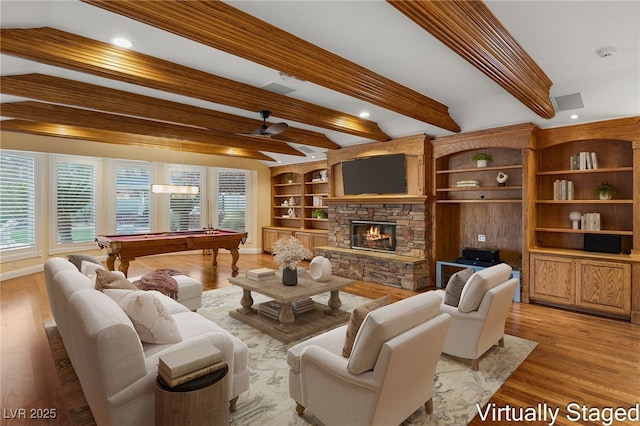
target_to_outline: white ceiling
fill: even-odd
[[[551,97],[580,92],[584,101],[584,109],[559,112],[550,120],[541,118],[484,75],[384,1],[264,1],[233,1],[228,3],[280,28],[447,105],[452,118],[459,124],[463,132],[518,123],[531,122],[543,128],[635,115],[640,114],[640,1],[486,1],[492,11],[552,80]],[[3,28],[48,26],[107,42],[114,36],[125,36],[135,43],[134,50],[258,87],[274,82],[296,89],[289,96],[355,115],[363,109],[371,112],[370,120],[376,122],[385,133],[392,137],[424,133],[434,136],[446,135],[450,132],[315,85],[297,80],[285,80],[274,70],[77,1],[2,1],[0,5],[0,21]],[[92,76],[13,57],[1,55],[1,75],[39,73],[73,79],[204,107],[247,117],[259,119],[257,111],[247,111]],[[323,133],[343,147],[368,142],[353,136],[288,121],[290,125]],[[607,46],[617,47],[617,55],[601,59],[596,51]],[[268,153],[282,162],[301,162],[301,157]],[[1,102],[17,101],[23,98],[1,95]],[[322,158],[322,149],[311,147],[316,158]],[[581,116],[576,120],[570,120],[569,115],[575,112]],[[271,121],[283,121],[275,111]]]

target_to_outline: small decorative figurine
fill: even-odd
[[[506,173],[500,172],[499,172],[496,178],[497,181],[499,186],[505,186],[508,176]]]

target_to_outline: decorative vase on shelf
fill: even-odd
[[[288,286],[296,286],[298,283],[298,279],[297,268],[284,267],[282,270],[282,281],[283,285]]]
[[[478,168],[487,167],[487,160],[477,160],[477,166]]]

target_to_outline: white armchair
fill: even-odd
[[[436,366],[441,353],[450,319],[448,314],[439,313],[440,298],[432,292],[426,292],[379,308],[367,314],[355,338],[350,358],[342,357],[342,349],[345,341],[346,325],[329,331],[292,347],[288,353],[290,395],[297,403],[296,410],[300,416],[307,409],[326,425],[388,425],[401,423],[424,404],[427,412],[432,412],[433,384]]]
[[[473,370],[479,370],[479,358],[495,344],[504,346],[504,331],[506,318],[518,285],[518,280],[510,277],[512,269],[509,265],[503,263],[485,269],[473,274],[465,284],[457,307],[445,304],[445,290],[438,290],[434,291],[442,300],[440,311],[451,315],[451,325],[448,330],[443,352],[461,358],[470,359]]]

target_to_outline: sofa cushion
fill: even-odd
[[[182,341],[182,337],[179,331],[178,326],[161,301],[151,292],[139,290],[128,293],[120,300],[119,304],[124,311],[131,320],[142,342],[157,344],[161,344],[176,343]]]
[[[121,274],[103,269],[96,269],[96,275],[95,288],[100,291],[102,291],[105,289],[122,289],[137,290],[136,286],[125,278]]]
[[[453,274],[450,278],[446,286],[445,293],[444,303],[451,306],[458,307],[462,291],[466,283],[473,274],[475,269],[471,268],[467,268]]]
[[[95,257],[91,255],[85,254],[71,254],[73,255],[68,255],[68,259],[80,272],[81,268],[81,265],[82,261],[87,261],[93,263],[102,265],[101,264],[101,262]]]
[[[486,291],[508,280],[513,269],[508,265],[503,263],[485,269],[475,273],[471,276],[463,288],[458,307],[458,312],[468,313],[477,310],[481,303]]]
[[[390,304],[391,300],[390,294],[380,298],[366,303],[355,308],[351,314],[346,333],[344,344],[342,351],[342,355],[348,358],[351,354],[355,338],[367,314],[372,311],[386,305]]]
[[[360,374],[374,368],[376,362],[383,344],[390,339],[408,330],[438,314],[441,303],[441,298],[431,291],[416,295],[377,309],[369,313],[364,320],[355,340],[351,356],[346,369],[355,374]]]

